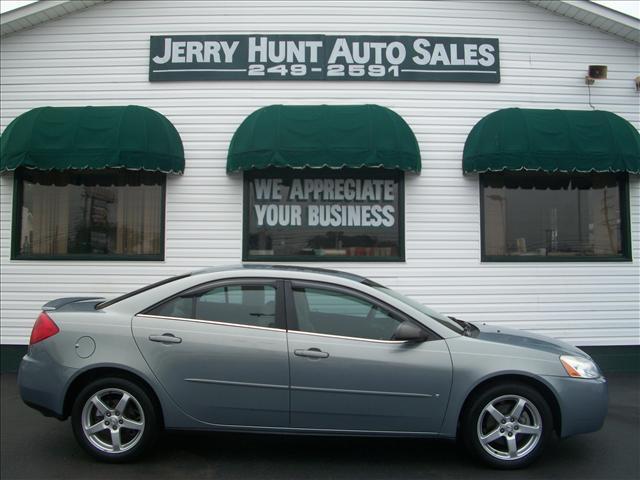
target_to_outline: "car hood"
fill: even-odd
[[[516,329],[493,326],[485,323],[481,323],[470,322],[479,329],[472,337],[482,341],[504,344],[539,350],[558,355],[569,354],[590,358],[587,354],[578,348],[567,343],[542,335],[540,335]]]

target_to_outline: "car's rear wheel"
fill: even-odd
[[[532,463],[541,455],[553,432],[553,421],[551,409],[541,394],[533,388],[525,384],[512,383],[490,387],[482,392],[473,399],[463,418],[462,433],[465,444],[482,462],[496,468],[507,469],[522,468]]]
[[[148,394],[136,383],[122,378],[112,377],[95,381],[84,387],[74,402],[71,415],[72,427],[76,439],[87,452],[98,459],[113,462],[124,462],[136,458],[154,443],[159,430],[156,410]]]

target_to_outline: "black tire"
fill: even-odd
[[[466,448],[479,460],[490,467],[500,469],[513,469],[524,468],[538,459],[553,436],[553,414],[544,397],[533,387],[520,383],[506,383],[491,386],[474,396],[463,415],[461,427],[462,440]],[[523,413],[512,421],[510,414],[521,398],[525,401]],[[496,407],[497,412],[485,410],[490,403]],[[525,430],[536,430],[536,423],[539,428],[538,433],[521,433]],[[500,435],[493,441],[489,442],[490,435]],[[485,445],[480,439],[481,434],[486,435]],[[496,419],[501,413],[504,418],[500,422]],[[510,454],[510,444],[516,453]]]
[[[74,402],[71,413],[71,423],[74,435],[79,444],[93,457],[102,461],[114,463],[128,462],[140,456],[154,444],[159,434],[158,412],[146,391],[137,384],[127,379],[116,377],[108,377],[91,382],[81,390]],[[122,412],[115,410],[124,396],[123,392],[131,397],[122,403],[126,408]],[[85,427],[94,426],[101,430],[93,434],[85,433]],[[96,402],[89,400],[97,394],[101,402]]]

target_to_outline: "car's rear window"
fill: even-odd
[[[138,289],[115,298],[98,304],[95,308],[98,310],[112,305],[131,297],[152,289],[169,283],[177,280],[191,276],[191,272],[186,274],[184,274],[170,277],[149,285],[142,287]]]

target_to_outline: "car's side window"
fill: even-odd
[[[363,299],[346,293],[319,288],[293,286],[293,294],[298,330],[307,332],[379,340],[392,340],[395,331],[402,321],[386,310]]]
[[[237,324],[251,326],[276,327],[276,288],[272,285],[248,284],[233,284],[212,287],[210,290],[200,291],[196,294],[189,293],[174,298],[146,312],[150,315],[186,318],[193,319]]]
[[[187,318],[193,318],[193,301],[194,297],[190,296],[183,296],[181,297],[177,297],[158,306],[147,312],[147,314],[159,316]]]
[[[194,307],[194,318],[200,320],[206,320],[254,326],[276,327],[276,310],[275,306],[276,292],[275,287],[268,285],[230,285],[215,288],[199,296],[196,300]]]

